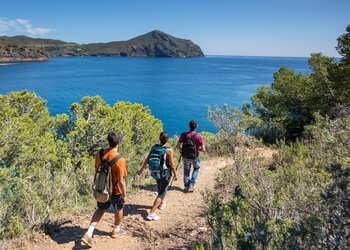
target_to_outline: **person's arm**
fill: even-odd
[[[182,153],[182,150],[181,145],[183,140],[183,136],[182,133],[176,145],[176,149],[181,153]]]
[[[206,152],[206,150],[203,137],[200,135],[199,138],[200,146],[198,150],[202,152]]]
[[[137,173],[137,175],[141,175],[142,173],[145,169],[148,164],[148,156],[143,163],[143,164],[140,169]]]
[[[167,149],[167,151],[169,158],[169,162],[171,169],[171,170],[173,174],[173,179],[176,180],[177,180],[177,176],[174,162],[173,150],[171,149]]]
[[[121,158],[117,163],[118,169],[117,167],[118,175],[117,173],[118,178],[118,182],[121,193],[123,197],[123,202],[124,204],[127,200],[126,187],[126,181],[125,179],[127,174],[126,169],[126,162],[124,158]]]
[[[119,185],[121,192],[123,196],[123,202],[124,204],[127,200],[126,189],[126,183],[125,176],[121,177],[119,177],[118,180]]]
[[[182,149],[181,148],[181,144],[179,141],[176,146],[176,148],[180,153]]]
[[[199,151],[204,152],[206,152],[206,149],[204,143],[200,146]]]

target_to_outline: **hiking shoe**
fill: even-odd
[[[122,235],[126,234],[126,232],[127,232],[125,228],[119,227],[119,229],[113,229],[111,235],[112,238],[116,238]]]
[[[92,236],[91,236],[87,233],[85,233],[81,240],[81,244],[86,246],[90,248],[93,246],[93,241]]]
[[[147,219],[151,221],[154,220],[152,221],[157,221],[161,218],[159,216],[154,213],[155,214],[150,214],[150,212],[147,216]]]
[[[166,205],[166,201],[164,199],[162,203],[162,204],[157,208],[161,210],[165,209]]]
[[[189,191],[189,187],[185,187],[184,189],[184,193],[187,193]]]
[[[192,193],[194,192],[194,187],[190,186],[192,187],[189,187],[187,192]]]

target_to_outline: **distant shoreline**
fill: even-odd
[[[294,59],[299,59],[303,60],[311,58],[309,57],[303,57],[281,56],[255,56],[251,55],[247,56],[243,55],[206,55],[203,57],[182,58],[180,57],[176,58],[168,57],[163,57],[141,56],[127,56],[107,55],[54,55],[48,60],[34,59],[12,60],[14,61],[8,60],[3,60],[5,61],[0,60],[0,66],[4,66],[12,64],[20,63],[41,62],[47,62],[51,60],[51,59],[66,58],[125,58],[134,58],[141,59],[139,58],[156,59],[190,59],[201,60],[207,58],[249,58],[254,59],[252,58],[259,59]]]

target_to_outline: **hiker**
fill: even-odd
[[[161,132],[159,137],[160,141],[160,144],[155,144],[151,149],[151,151],[138,172],[140,176],[148,164],[151,171],[151,175],[157,182],[158,194],[148,215],[147,214],[147,219],[156,221],[160,219],[160,218],[155,212],[157,208],[162,210],[166,207],[165,196],[168,188],[171,181],[171,177],[173,176],[173,180],[177,180],[174,162],[173,157],[173,150],[165,146],[170,136],[165,132]]]
[[[194,119],[189,122],[189,132],[183,132],[180,137],[176,146],[176,147],[181,153],[183,158],[184,170],[184,192],[194,192],[194,186],[198,177],[200,166],[200,160],[199,153],[200,151],[205,152],[205,147],[203,137],[199,134],[195,132],[198,124]],[[193,168],[192,176],[190,176],[191,168],[192,164]]]
[[[96,156],[95,163],[95,170],[96,172],[93,186],[94,196],[96,200],[100,200],[107,193],[97,194],[95,186],[98,174],[104,174],[102,167],[105,166],[111,171],[108,176],[110,181],[111,182],[106,184],[109,185],[109,196],[106,202],[101,202],[97,201],[97,208],[92,217],[90,225],[87,232],[86,232],[80,242],[91,248],[93,243],[92,237],[94,229],[106,211],[115,213],[115,218],[114,227],[111,233],[111,237],[115,238],[126,233],[126,230],[120,226],[123,216],[123,205],[127,200],[125,178],[127,174],[126,167],[126,160],[118,152],[118,146],[120,138],[116,131],[111,131],[108,135],[109,148],[101,149]],[[105,181],[106,178],[102,180]]]

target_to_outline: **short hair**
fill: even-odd
[[[191,131],[194,131],[196,129],[198,124],[196,120],[191,120],[189,123],[189,127]]]
[[[115,147],[119,144],[120,140],[119,133],[118,135],[117,131],[111,131],[108,135],[108,142],[110,147]]]
[[[163,131],[162,133],[161,131],[159,138],[162,145],[163,143],[163,145],[169,140],[169,136],[167,132]]]

